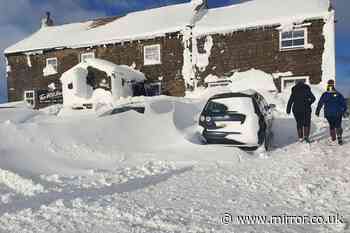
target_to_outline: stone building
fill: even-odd
[[[208,9],[206,1],[192,0],[191,2],[131,13],[124,15],[56,26],[48,13],[43,20],[39,30],[27,38],[6,49],[8,81],[8,101],[18,101],[24,98],[29,102],[36,101],[37,93],[47,90],[50,85],[60,90],[61,85],[59,79],[62,74],[85,59],[93,57],[107,60],[119,65],[127,65],[144,73],[147,79],[146,85],[159,87],[161,94],[175,96],[184,96],[186,90],[192,90],[199,85],[205,85],[204,78],[211,74],[221,78],[229,76],[234,72],[252,69],[259,69],[274,76],[277,88],[282,91],[297,80],[302,79],[312,84],[321,84],[335,78],[335,52],[334,11],[328,0],[263,0],[254,0],[224,7]]]

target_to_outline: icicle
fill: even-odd
[[[5,57],[6,65],[6,73],[10,73],[11,71],[11,66],[9,65],[7,57]]]
[[[28,67],[32,67],[32,65],[31,61],[30,54],[28,54],[26,55],[27,61],[27,63]]]

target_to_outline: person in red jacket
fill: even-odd
[[[311,106],[315,101],[316,99],[312,92],[310,87],[302,81],[300,81],[292,88],[292,92],[288,102],[287,109],[287,114],[289,115],[292,109],[295,120],[296,120],[297,124],[297,131],[300,143],[304,141],[310,144],[309,134],[310,136],[311,119],[311,115],[312,111]]]
[[[343,133],[342,124],[342,118],[345,114],[347,110],[347,106],[346,101],[342,94],[338,92],[335,88],[335,84],[334,80],[329,80],[328,83],[327,90],[322,96],[319,101],[316,111],[316,115],[319,116],[321,110],[324,105],[324,116],[327,120],[329,124],[330,130],[331,140],[331,144],[335,144],[335,143],[338,138],[338,144],[341,145],[343,144],[342,133]]]

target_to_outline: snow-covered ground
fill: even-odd
[[[20,103],[0,105],[0,232],[12,233],[47,232],[71,233],[75,232],[112,233],[145,232],[149,233],[166,232],[198,233],[202,232],[277,233],[350,232],[350,124],[349,120],[344,120],[345,146],[333,147],[327,145],[328,130],[324,119],[314,119],[312,137],[315,142],[310,146],[297,143],[294,119],[284,114],[286,96],[265,93],[269,102],[277,104],[274,126],[274,149],[267,154],[249,153],[229,146],[217,145],[202,145],[197,134],[197,119],[205,101],[186,98],[162,97],[146,98],[141,102],[146,108],[145,115],[133,111],[100,117],[93,112],[75,112],[55,106],[39,111],[30,110]],[[324,225],[254,225],[224,224],[220,221],[226,212],[233,216],[244,215],[257,215],[272,216],[279,215],[326,216],[339,214],[344,216],[344,223]]]

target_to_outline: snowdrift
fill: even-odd
[[[189,161],[232,160],[232,153],[216,157],[208,156],[213,151],[200,148],[200,141],[196,135],[198,117],[202,107],[202,103],[194,100],[179,99],[170,97],[161,97],[157,98],[150,98],[145,102],[146,112],[142,114],[132,111],[110,116],[100,117],[95,114],[87,114],[83,117],[77,117],[71,112],[72,116],[49,115],[46,111],[37,112],[24,108],[2,109],[0,116],[0,136],[2,140],[0,147],[0,168],[26,174],[56,174],[89,174],[91,169],[114,169],[125,163],[135,163],[154,159],[158,160]],[[26,115],[27,119],[14,122],[8,120],[15,119],[17,115]],[[191,151],[198,150],[202,152],[195,154]],[[79,114],[85,111],[75,111]]]
[[[39,111],[28,109],[21,105],[10,108],[0,109],[0,137],[3,141],[0,145],[0,169],[15,171],[20,174],[44,174],[88,174],[95,169],[114,169],[129,163],[133,164],[151,160],[193,162],[219,161],[234,162],[237,157],[233,156],[245,153],[235,148],[229,147],[202,146],[198,123],[199,116],[208,98],[215,94],[230,91],[241,91],[255,86],[268,102],[276,105],[276,121],[275,128],[277,135],[276,146],[283,147],[294,142],[295,138],[295,123],[291,117],[285,114],[285,107],[289,97],[289,93],[279,93],[271,91],[274,87],[272,76],[257,70],[250,71],[234,74],[231,78],[232,82],[230,86],[221,88],[210,88],[195,92],[192,97],[197,98],[155,97],[138,97],[118,104],[122,105],[134,102],[145,107],[145,115],[132,111],[99,117],[104,109],[102,105],[98,111],[92,110],[75,111],[67,107],[55,106]],[[313,130],[316,131],[325,126],[321,119],[317,119]],[[322,92],[317,86],[311,88],[318,99]],[[104,99],[105,95],[96,95],[97,99]],[[219,149],[219,154],[212,154]]]

